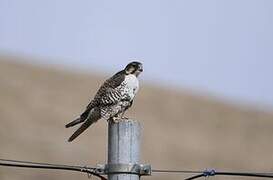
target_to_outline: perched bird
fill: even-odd
[[[74,140],[77,137],[84,131],[92,124],[96,122],[100,119],[112,120],[113,122],[117,122],[121,119],[123,119],[124,114],[126,110],[132,106],[133,100],[139,88],[139,83],[138,78],[139,74],[143,71],[143,67],[141,63],[136,61],[128,64],[125,68],[114,75],[111,78],[107,79],[99,89],[93,99],[88,105],[85,110],[78,118],[71,122],[66,125],[66,129],[80,123],[83,123],[74,133],[68,140],[70,142]]]

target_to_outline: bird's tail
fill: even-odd
[[[84,121],[84,119],[80,117],[67,124],[64,126],[67,128],[71,127]]]
[[[85,121],[72,135],[68,140],[68,142],[71,142],[72,141],[88,128],[91,124],[95,123],[96,121],[100,119],[100,114],[98,110],[94,109],[91,110],[89,115]]]

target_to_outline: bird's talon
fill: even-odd
[[[116,117],[112,117],[114,118],[111,118],[113,123],[118,123],[120,119],[121,118]]]

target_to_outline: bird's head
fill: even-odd
[[[124,68],[126,74],[129,75],[129,74],[133,74],[137,77],[143,70],[143,68],[142,63],[136,61],[129,63],[125,68],[125,70]]]

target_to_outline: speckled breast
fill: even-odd
[[[114,105],[101,108],[101,117],[104,119],[108,119],[117,115],[125,111],[128,106],[130,106],[130,102],[128,101],[122,101]]]

